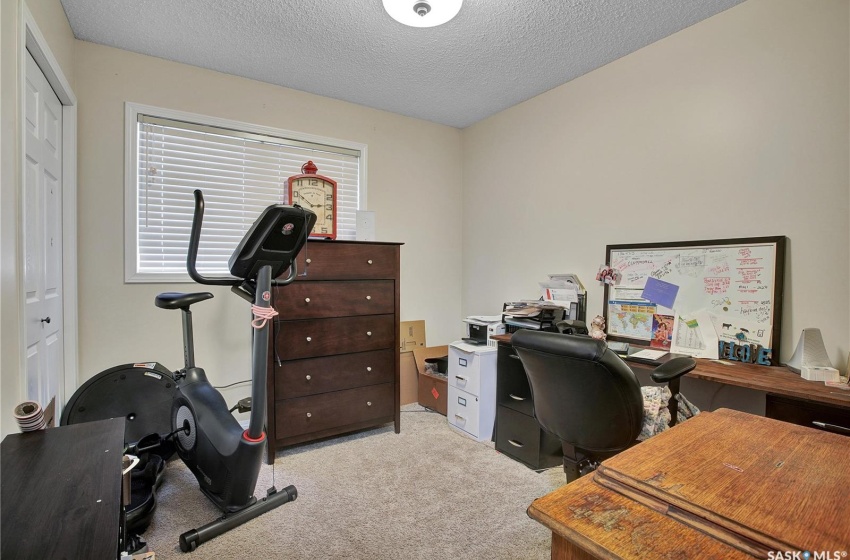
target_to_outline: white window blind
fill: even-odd
[[[135,279],[148,276],[152,279],[186,274],[186,257],[194,207],[193,190],[202,189],[205,201],[205,212],[197,266],[202,274],[228,274],[227,261],[246,231],[265,207],[278,203],[288,204],[288,177],[301,173],[301,166],[311,159],[318,168],[318,173],[337,181],[338,239],[355,239],[356,213],[359,207],[360,150],[169,119],[138,113],[136,125],[136,262]]]

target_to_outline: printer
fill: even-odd
[[[500,314],[495,316],[469,316],[464,321],[467,327],[467,336],[463,338],[463,341],[472,344],[479,345],[496,346],[496,342],[491,338],[495,335],[500,334],[505,334],[505,324],[502,323]]]

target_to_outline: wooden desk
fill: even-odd
[[[119,523],[121,512],[121,474],[124,443],[124,418],[111,419],[7,436],[0,446],[0,470],[2,474],[2,486],[0,498],[0,532],[2,536],[1,557],[18,560],[58,558],[117,559],[119,543]]]
[[[713,382],[765,392],[765,417],[819,429],[813,422],[820,422],[850,428],[850,390],[844,390],[828,387],[821,382],[809,381],[783,367],[762,366],[735,362],[698,359],[696,368],[686,376]],[[648,365],[627,361],[631,367],[652,369]]]
[[[704,557],[708,558],[767,557],[770,550],[811,551],[846,551],[850,542],[850,524],[846,523],[846,505],[850,499],[850,472],[846,467],[847,440],[840,436],[722,408],[713,413],[703,413],[604,462],[597,472],[533,502],[527,513],[553,531],[552,559],[587,558]]]
[[[850,390],[846,391],[825,386],[822,382],[808,381],[784,367],[762,366],[737,362],[696,359],[697,367],[686,376],[714,382],[762,391],[772,395],[784,396],[798,400],[841,407],[850,408]],[[630,367],[652,369],[652,366],[626,360]]]
[[[817,421],[839,425],[850,428],[850,390],[844,391],[826,386],[821,382],[809,381],[783,367],[762,366],[737,362],[697,359],[697,367],[685,376],[728,385],[735,386],[766,392],[766,416],[772,418],[810,427],[814,427],[810,422]],[[635,369],[652,369],[652,366],[628,360],[625,362]],[[509,343],[511,334],[493,336],[496,340]]]
[[[734,560],[753,559],[749,555],[633,501],[628,498],[594,483],[592,475],[588,475],[532,502],[527,514],[552,531],[551,560],[586,560],[597,558],[609,560],[631,558],[639,559],[662,558],[697,558]]]

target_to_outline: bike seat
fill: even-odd
[[[191,293],[169,292],[157,294],[155,301],[155,306],[166,309],[187,309],[194,304],[214,297],[212,293],[206,292]]]

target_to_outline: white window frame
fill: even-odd
[[[137,272],[138,242],[138,155],[137,121],[140,114],[251,133],[360,151],[358,185],[358,210],[367,209],[366,185],[367,169],[367,148],[366,144],[281,129],[204,115],[146,105],[133,102],[125,102],[125,279],[125,283],[189,283],[193,282],[187,273],[141,273]]]

